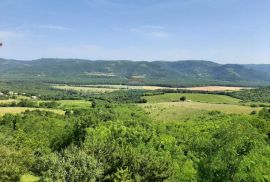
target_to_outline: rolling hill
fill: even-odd
[[[114,61],[110,61],[100,60],[96,61],[76,59],[41,59],[30,61],[25,61],[0,59],[0,81],[15,80],[17,81],[24,80],[40,81],[58,83],[89,84],[98,83],[117,84],[121,83],[130,84],[141,84],[160,85],[181,86],[204,85],[242,85],[246,86],[261,85],[266,85],[270,84],[270,76],[267,71],[261,71],[262,66],[256,65],[220,64],[208,61],[192,60],[170,62],[164,61],[155,61],[151,62],[143,61],[128,61],[124,60]]]

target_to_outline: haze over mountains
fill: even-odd
[[[270,65],[251,65],[229,64],[219,64],[214,62],[206,61],[190,60],[170,62],[164,61],[155,61],[151,62],[143,61],[110,61],[100,60],[96,61],[76,59],[41,59],[30,61],[25,61],[0,59],[0,80],[33,80],[60,83],[80,83],[91,84],[97,82],[117,84],[142,84],[165,85],[178,86],[201,85],[233,85],[238,84],[247,86],[260,85],[266,85],[270,83]]]

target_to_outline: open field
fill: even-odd
[[[61,101],[56,101],[61,104],[59,107],[61,109],[85,109],[90,107],[90,103],[89,101],[81,100],[59,100]]]
[[[199,87],[179,88],[168,87],[154,86],[140,86],[120,85],[83,85],[79,86],[65,85],[52,85],[53,88],[64,90],[72,90],[82,92],[87,92],[100,93],[111,92],[122,89],[133,89],[154,91],[155,90],[170,89],[174,90],[179,89],[197,91],[239,91],[243,89],[249,89],[251,88],[243,87],[236,87],[216,86],[211,86]]]
[[[109,73],[95,72],[85,72],[84,75],[88,76],[92,76],[107,77],[115,77],[118,76],[113,73]]]
[[[167,87],[153,86],[138,86],[122,85],[83,85],[86,87],[101,87],[106,88],[121,89],[136,89],[141,90],[139,89],[148,90],[152,90],[167,89],[178,89],[176,88]]]
[[[0,107],[0,116],[2,116],[8,113],[11,114],[16,114],[24,112],[27,110],[31,110],[29,111],[36,110],[49,111],[59,114],[64,114],[64,111],[63,110],[55,109],[49,109],[39,108],[35,108],[19,107]]]
[[[251,88],[243,87],[235,87],[219,86],[206,86],[202,87],[194,87],[184,88],[188,90],[201,91],[239,91],[243,89],[249,89]]]
[[[240,100],[227,96],[221,95],[207,94],[203,94],[185,93],[169,93],[167,94],[151,96],[145,96],[144,98],[150,103],[169,102],[178,102],[181,97],[184,96],[186,97],[188,101],[198,102],[209,103],[218,103],[235,104],[239,103]]]
[[[57,89],[64,90],[71,90],[80,92],[84,92],[101,93],[112,92],[117,90],[119,89],[111,88],[93,87],[81,86],[83,87],[79,86],[75,86],[63,85],[53,85],[52,87]]]
[[[0,100],[0,104],[6,104],[14,102],[15,102],[19,101],[15,99],[9,99],[5,100]]]
[[[57,89],[66,90],[72,90],[81,92],[85,92],[102,93],[111,92],[123,89],[142,90],[151,90],[168,89],[178,89],[176,88],[163,87],[155,86],[137,86],[119,85],[84,85],[80,86],[62,85],[53,85],[52,87]]]
[[[169,121],[180,121],[184,119],[196,116],[196,115],[211,111],[219,111],[224,113],[245,114],[250,114],[253,110],[257,111],[261,109],[260,107],[253,108],[248,105],[244,107],[240,102],[241,100],[233,98],[228,96],[211,94],[205,94],[183,93],[168,93],[168,94],[149,96],[144,97],[149,103],[140,105],[149,113],[151,117],[158,120]],[[187,98],[187,101],[183,102],[178,101],[184,96]]]
[[[253,110],[258,111],[262,108],[256,107],[258,108],[254,108],[247,106],[236,105],[230,104],[216,104],[210,103],[188,102],[164,102],[162,103],[156,103],[140,104],[140,105],[150,116],[151,117],[157,120],[164,121],[182,121],[188,118],[211,111],[219,111],[224,113],[233,114],[250,114]]]

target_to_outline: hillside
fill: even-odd
[[[267,73],[269,76],[270,74],[270,64],[247,64],[249,65],[244,65],[248,68],[253,69],[260,72]]]
[[[260,66],[227,64],[225,65],[207,61],[194,61],[192,60],[172,62],[160,61],[149,62],[145,61],[140,61],[136,62],[132,61],[107,61],[101,60],[95,61],[75,59],[41,59],[30,61],[24,61],[0,59],[0,80],[4,81],[11,80],[34,80],[58,83],[76,83],[81,84],[104,83],[112,83],[117,84],[121,83],[130,84],[138,84],[143,82],[143,84],[180,86],[203,85],[267,85],[270,81],[270,76],[267,72],[263,72],[257,68]]]

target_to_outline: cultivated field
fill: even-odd
[[[154,86],[137,86],[119,85],[84,85],[80,86],[62,85],[53,85],[52,87],[57,89],[66,90],[72,90],[81,92],[85,92],[102,93],[111,92],[119,90],[125,90],[129,89],[136,90],[151,90],[168,89],[177,89],[175,88],[164,87]]]
[[[136,89],[141,90],[139,89],[148,90],[152,90],[167,89],[178,89],[176,88],[167,87],[153,86],[138,86],[122,85],[83,85],[86,87],[94,87],[98,88],[96,87],[108,88],[119,89],[117,90],[122,89],[134,89],[138,90]]]
[[[251,88],[243,87],[235,87],[219,86],[206,86],[202,87],[194,87],[184,88],[188,90],[201,91],[239,91],[243,89],[249,89]]]
[[[71,90],[79,92],[83,92],[98,93],[105,93],[112,92],[117,90],[119,89],[112,88],[98,87],[82,86],[77,86],[61,85],[53,85],[52,87],[57,89],[66,90]]]
[[[64,90],[72,90],[82,92],[87,92],[100,93],[111,92],[122,89],[136,89],[141,90],[139,89],[146,90],[150,90],[154,91],[155,90],[170,89],[174,90],[179,89],[187,90],[200,91],[239,91],[243,89],[249,89],[251,88],[243,87],[236,87],[216,86],[211,86],[199,87],[179,88],[155,86],[139,86],[119,85],[83,85],[79,86],[65,85],[52,85],[53,88]]]

